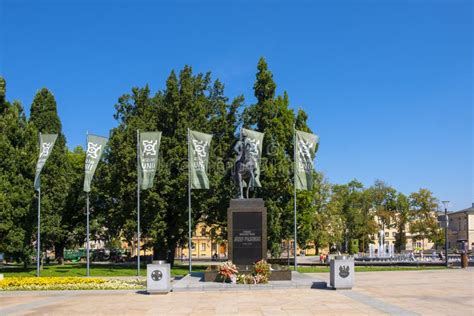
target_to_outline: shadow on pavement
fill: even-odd
[[[135,292],[137,293],[135,294],[148,295],[150,294],[145,290],[140,290]]]
[[[311,289],[316,289],[327,290],[331,290],[331,288],[327,287],[327,283],[322,281],[316,281],[318,282],[313,282],[312,287],[311,285]]]

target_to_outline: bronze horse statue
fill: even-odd
[[[253,189],[256,185],[256,180],[255,175],[257,168],[258,159],[259,157],[258,146],[256,142],[244,136],[244,138],[236,143],[234,149],[238,154],[236,161],[235,168],[235,179],[239,185],[240,199],[244,199],[243,191],[243,187],[247,185],[246,194],[246,198],[249,199],[249,193],[251,186]]]

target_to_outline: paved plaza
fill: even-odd
[[[338,315],[346,314],[445,315],[474,315],[474,269],[468,269],[379,272],[361,272],[356,274],[356,287],[352,290],[329,290],[320,288],[264,289],[256,291],[199,291],[177,292],[164,295],[148,295],[131,291],[96,291],[4,292],[0,293],[0,315],[31,315],[38,314],[47,315],[128,315],[132,314],[175,315]],[[320,273],[314,274],[316,278],[328,281],[329,274]]]

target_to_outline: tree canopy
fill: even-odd
[[[288,92],[278,95],[272,73],[265,59],[261,58],[258,62],[254,86],[255,103],[246,105],[243,95],[231,99],[225,95],[225,85],[210,73],[195,73],[191,66],[185,66],[178,73],[172,70],[167,78],[164,89],[152,93],[149,86],[135,87],[117,99],[114,116],[117,124],[110,132],[108,145],[95,176],[91,197],[91,239],[102,239],[106,244],[115,244],[119,237],[133,243],[136,238],[137,212],[136,131],[162,131],[158,169],[153,188],[141,192],[142,240],[148,240],[147,249],[154,249],[154,258],[173,262],[176,247],[187,244],[188,209],[187,202],[187,128],[214,135],[210,155],[209,172],[210,190],[192,190],[192,224],[201,221],[213,226],[213,239],[226,239],[226,212],[230,198],[237,197],[237,187],[231,178],[235,156],[233,150],[242,126],[265,133],[262,156],[261,179],[262,187],[254,189],[253,196],[263,198],[268,211],[268,248],[273,256],[280,256],[282,241],[293,239],[293,128],[310,133],[307,112],[290,103]],[[50,90],[43,88],[37,92],[31,105],[30,116],[26,116],[21,102],[8,102],[6,81],[0,77],[0,235],[0,251],[11,257],[28,263],[34,251],[36,239],[36,209],[37,197],[33,187],[35,166],[38,155],[38,133],[58,133],[58,139],[42,173],[42,224],[41,231],[43,250],[54,248],[57,259],[62,262],[64,248],[82,246],[85,238],[85,203],[82,188],[85,154],[82,147],[68,149],[55,98]],[[347,251],[351,240],[358,239],[361,252],[366,249],[379,229],[393,227],[397,228],[397,248],[401,249],[405,239],[407,223],[411,221],[410,232],[420,239],[428,238],[438,243],[443,241],[434,216],[438,202],[429,190],[424,189],[406,196],[379,179],[368,188],[355,179],[346,184],[331,184],[323,173],[314,171],[312,190],[297,192],[297,206],[298,244],[303,249],[313,243],[317,248],[326,247]]]

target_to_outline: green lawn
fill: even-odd
[[[367,266],[356,266],[355,269],[356,272],[366,272],[389,271],[410,271],[425,270],[446,269],[442,266],[425,266],[421,267],[397,266],[386,267],[384,266],[377,266],[373,267]],[[303,266],[298,267],[298,271],[304,273],[322,273],[329,272],[329,266],[309,266],[307,267]]]
[[[91,276],[99,277],[126,276],[136,276],[136,265],[130,264],[91,264]],[[86,276],[86,263],[68,263],[70,264],[59,265],[55,264],[47,265],[41,270],[41,276],[49,277],[68,276]],[[421,270],[444,269],[446,267],[438,266],[412,267],[381,267],[355,266],[355,272],[390,271],[412,271]],[[2,268],[0,271],[5,277],[22,276],[36,276],[36,266],[30,266],[25,270],[22,265],[15,265]],[[329,267],[325,266],[311,266],[313,267],[299,266],[298,271],[304,273],[325,273],[329,272]],[[171,269],[172,276],[185,276],[188,272],[188,265],[177,264]],[[194,272],[203,272],[207,267],[203,265],[197,265],[192,267]],[[146,276],[146,266],[142,265],[140,276]]]
[[[91,264],[90,269],[90,276],[135,276],[137,271],[136,269],[136,265],[110,264]],[[56,277],[61,276],[86,276],[86,263],[74,263],[72,264],[56,265],[58,264],[45,265],[41,271],[41,276],[47,277],[52,276]],[[36,276],[36,266],[30,266],[25,270],[22,265],[3,267],[0,271],[5,277]],[[188,273],[188,265],[175,265],[171,271],[172,276],[182,276]],[[201,266],[193,266],[193,271],[197,272],[201,272],[205,270],[206,266],[199,265]],[[140,276],[146,276],[146,266],[142,264]]]

